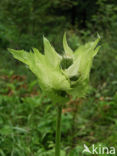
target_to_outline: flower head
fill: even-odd
[[[96,55],[100,47],[101,46],[97,46],[98,43],[100,39],[99,37],[93,42],[89,42],[84,45],[81,46],[73,52],[71,48],[68,45],[66,39],[66,34],[64,34],[63,43],[64,51],[64,55],[59,55],[51,45],[48,40],[44,37],[44,55],[37,50],[39,49],[33,48],[33,51],[27,52],[23,50],[18,50],[8,49],[13,55],[15,58],[24,63],[28,65],[29,69],[36,75],[39,81],[40,88],[49,96],[56,102],[61,101],[68,99],[68,96],[71,95],[76,98],[85,96],[86,93],[88,89],[89,74],[90,74],[91,67],[94,56]]]

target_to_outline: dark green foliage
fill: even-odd
[[[101,144],[107,146],[117,146],[117,76],[117,1],[115,0],[107,1],[109,0],[89,0],[85,1],[81,0],[78,1],[74,0],[53,0],[49,1],[45,0],[1,0],[0,3],[0,156],[52,156],[55,143],[55,123],[56,109],[49,99],[43,95],[40,94],[40,89],[36,80],[36,79],[27,68],[28,67],[13,59],[11,55],[7,52],[7,48],[31,50],[31,48],[36,47],[43,52],[43,48],[42,37],[43,35],[49,39],[54,47],[56,47],[56,51],[63,54],[62,43],[63,32],[67,31],[67,36],[70,47],[74,50],[81,44],[96,38],[97,31],[101,37],[101,50],[95,58],[91,72],[91,76],[90,80],[92,87],[90,90],[88,99],[78,102],[73,102],[69,105],[64,106],[63,112],[62,131],[62,156],[65,156],[65,151],[67,156],[83,156],[82,152],[84,143],[89,147],[93,144],[97,145]],[[77,78],[78,77],[72,77],[73,85]],[[65,95],[65,92],[61,91],[57,94]]]
[[[20,152],[24,156],[35,154],[33,155],[37,156],[39,155],[42,156],[45,154],[45,156],[51,156],[54,147],[55,141],[54,139],[55,135],[56,110],[54,105],[52,105],[51,101],[42,95],[38,97],[25,97],[27,98],[0,96],[0,106],[1,110],[0,117],[0,151],[1,155],[16,155],[20,156]],[[90,147],[92,143],[99,144],[97,143],[104,144],[107,146],[116,146],[117,142],[115,138],[117,137],[116,126],[116,114],[117,104],[116,106],[117,98],[116,94],[110,101],[106,100],[102,101],[97,101],[93,98],[89,98],[88,100],[83,102],[81,106],[79,106],[79,110],[74,119],[73,120],[72,113],[68,112],[63,114],[62,119],[63,117],[62,124],[62,137],[63,142],[62,149],[68,153],[69,153],[69,156],[77,156],[77,154],[82,155],[83,144],[85,143]],[[73,146],[73,149],[69,148]]]
[[[0,11],[0,35],[1,47],[6,48],[8,47],[13,48],[21,49],[23,48],[27,50],[33,47],[37,47],[42,48],[42,35],[45,35],[51,41],[53,41],[54,45],[58,46],[59,49],[62,50],[60,46],[61,45],[60,40],[65,30],[75,30],[79,29],[80,33],[83,34],[84,29],[88,36],[92,32],[98,31],[102,31],[106,33],[108,29],[111,29],[111,25],[115,23],[117,18],[116,15],[117,8],[116,1],[110,2],[106,0],[88,0],[84,3],[82,0],[78,1],[65,0],[59,1],[61,0],[54,0],[50,1],[44,0],[36,0],[38,1],[31,0],[15,0],[17,1],[7,0],[8,1],[1,0]]]

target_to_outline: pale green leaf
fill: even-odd
[[[42,55],[37,49],[33,48],[34,53],[30,52],[29,53],[22,50],[8,50],[12,53],[15,58],[21,61],[29,66],[29,68],[38,78],[40,86],[45,92],[52,92],[54,90],[69,90],[70,88],[70,84],[69,82],[64,75],[61,70],[62,69],[55,68],[54,64],[53,67],[50,64],[52,63],[47,61],[48,59],[48,58],[44,56],[46,55]]]
[[[66,75],[69,75],[67,76],[72,77],[78,75],[80,63],[80,59],[79,61],[75,60],[73,64],[65,71]]]
[[[73,51],[72,50],[68,45],[66,38],[66,34],[65,32],[63,39],[63,48],[64,46],[65,55],[72,56],[73,56]]]
[[[90,72],[93,59],[93,58],[97,53],[100,47],[99,45],[96,49],[96,47],[100,39],[99,37],[96,41],[87,43],[86,44],[81,46],[75,51],[74,55],[75,61],[80,62],[79,67],[79,72],[81,75],[83,79],[85,79],[89,77],[89,74]]]
[[[55,50],[51,45],[49,41],[44,37],[43,39],[44,43],[44,51],[46,59],[52,66],[57,67],[59,65],[61,58],[61,57]]]
[[[30,58],[29,52],[28,54],[26,51],[22,50],[20,50],[8,49],[9,52],[13,54],[11,55],[15,56],[13,57],[19,60],[24,63],[29,64]]]
[[[83,80],[79,78],[79,80],[75,83],[73,85],[72,89],[68,91],[68,95],[69,93],[74,99],[78,98],[85,97],[86,93],[87,94],[89,90],[89,84],[88,80]]]

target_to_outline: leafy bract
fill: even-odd
[[[66,34],[64,34],[63,43],[64,50],[65,52],[64,56],[59,55],[51,45],[49,41],[44,37],[44,54],[40,53],[38,49],[34,48],[29,52],[27,52],[23,50],[18,50],[8,49],[12,54],[15,58],[28,65],[29,69],[36,75],[39,81],[40,88],[50,97],[56,102],[62,102],[67,100],[69,96],[70,95],[71,95],[75,98],[79,97],[83,97],[87,93],[89,86],[89,76],[93,59],[94,57],[97,53],[100,47],[99,45],[98,47],[98,43],[100,39],[99,37],[93,42],[89,42],[84,45],[81,46],[73,52],[71,48],[68,46],[66,38]]]
[[[75,51],[74,56],[76,61],[79,62],[80,62],[79,69],[79,73],[81,73],[82,79],[86,79],[90,76],[89,75],[90,72],[93,59],[93,58],[97,53],[100,47],[101,46],[96,47],[100,39],[99,37],[93,42],[89,42],[87,43],[83,46],[81,46]]]
[[[50,42],[44,37],[43,41],[44,39],[44,51],[46,59],[49,63],[50,64],[53,66],[57,67],[58,66],[59,66],[61,58],[61,56],[57,53],[56,53],[55,49],[51,46]]]
[[[71,86],[72,89],[69,91],[69,95],[70,94],[75,97],[81,97],[85,96],[88,91],[89,87],[89,77],[92,64],[93,59],[94,57],[97,53],[100,47],[99,45],[98,47],[98,43],[100,39],[100,37],[99,37],[93,42],[89,42],[84,45],[80,46],[79,48],[75,50],[74,55],[74,61],[72,65],[66,70],[66,74],[70,76],[68,77],[77,77],[76,81],[71,82],[71,83],[73,86],[73,87]]]
[[[56,97],[58,95],[59,97],[59,94],[57,94],[57,91],[69,90],[70,88],[70,84],[68,80],[64,75],[61,70],[62,69],[58,68],[59,64],[58,64],[60,61],[60,57],[54,50],[51,46],[47,40],[46,38],[46,43],[44,40],[45,50],[45,55],[43,55],[35,48],[33,48],[33,52],[27,52],[23,50],[18,50],[8,49],[13,55],[15,58],[28,65],[30,70],[36,75],[39,81],[40,86],[42,90],[46,92],[47,94],[56,93]],[[50,53],[52,54],[47,54],[47,49],[49,50],[50,48]],[[49,55],[53,56],[52,57],[51,60],[49,59]],[[55,57],[55,60],[53,60],[53,57]],[[53,67],[52,65],[53,63]]]
[[[73,51],[72,50],[68,45],[66,38],[66,34],[65,32],[63,39],[63,43],[64,51],[66,56],[70,56],[73,57]]]

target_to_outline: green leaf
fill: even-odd
[[[66,38],[66,34],[65,32],[63,39],[63,45],[66,57],[68,55],[69,56],[73,56],[73,51],[72,50],[68,45]]]
[[[19,60],[24,63],[29,64],[30,58],[29,52],[28,54],[26,51],[22,50],[20,50],[8,49],[9,52],[13,54],[11,55],[15,56],[13,57]]]
[[[29,68],[38,78],[41,89],[49,95],[56,93],[56,96],[54,97],[59,97],[61,96],[57,94],[57,91],[62,91],[71,89],[70,88],[70,84],[68,80],[63,73],[60,68],[56,67],[55,69],[55,63],[52,67],[52,65],[50,61],[46,56],[41,54],[37,49],[33,48],[34,54],[33,52],[29,52],[29,53],[22,50],[13,50],[9,49],[9,50],[13,55],[15,58],[21,61],[29,66]],[[58,58],[59,57],[56,57],[56,61]]]
[[[89,83],[88,79],[86,80],[78,79],[77,81],[73,83],[73,85],[72,89],[68,91],[68,95],[69,93],[74,99],[78,98],[85,97],[86,93],[87,94],[89,90]]]
[[[52,66],[57,67],[59,65],[61,58],[61,57],[55,50],[51,45],[49,41],[44,37],[43,39],[44,41],[44,51],[46,59]]]
[[[82,79],[86,79],[90,76],[89,75],[90,72],[93,59],[93,58],[97,53],[100,48],[100,47],[99,45],[96,49],[96,47],[100,39],[99,37],[96,41],[87,43],[86,44],[81,46],[75,51],[74,55],[75,61],[80,62],[79,67],[79,73],[81,74],[82,78]]]
[[[70,76],[68,77],[78,76],[79,72],[80,61],[75,60],[73,64],[65,71],[66,75]]]

